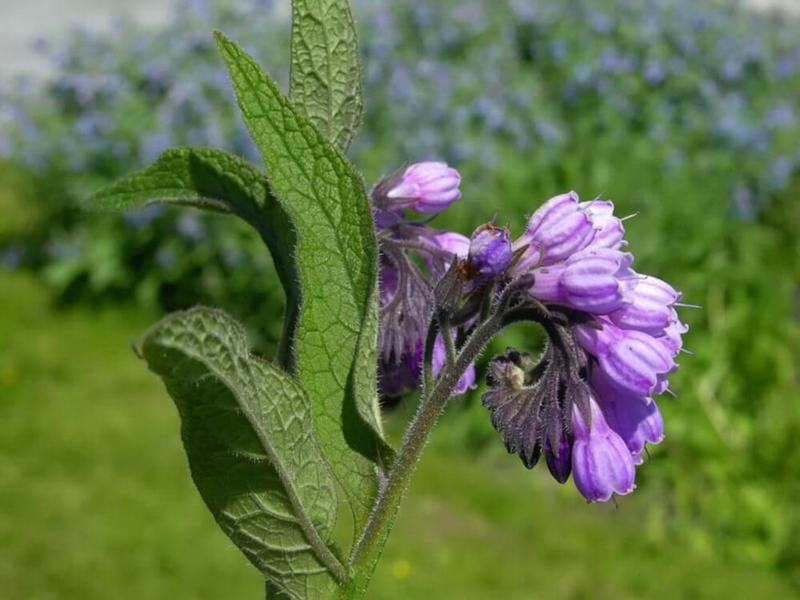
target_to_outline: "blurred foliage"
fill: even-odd
[[[494,214],[519,231],[526,216],[548,196],[573,188],[587,198],[600,194],[615,201],[620,214],[640,213],[626,224],[639,269],[669,280],[703,310],[682,312],[692,328],[686,342],[694,357],[685,356],[674,386],[680,398],[662,400],[668,439],[653,452],[652,465],[639,471],[638,502],[649,538],[737,564],[779,569],[800,590],[800,478],[800,372],[800,201],[800,23],[748,13],[736,4],[685,0],[512,0],[505,4],[478,0],[356,1],[363,42],[367,120],[352,153],[370,181],[407,160],[444,157],[464,173],[464,200],[435,223],[465,232]],[[205,302],[225,307],[249,324],[261,349],[268,352],[277,338],[281,299],[274,270],[256,238],[233,221],[156,207],[120,217],[80,215],[75,205],[90,189],[152,161],[162,149],[179,144],[220,146],[257,160],[236,116],[229,88],[208,31],[222,28],[252,51],[284,85],[287,78],[288,2],[274,8],[268,0],[214,3],[190,0],[174,19],[156,32],[121,23],[112,34],[77,32],[67,39],[41,45],[55,65],[55,76],[45,84],[23,81],[0,95],[0,151],[14,167],[0,167],[1,262],[8,267],[28,265],[37,269],[64,300],[131,299],[169,309]],[[491,457],[503,450],[476,395],[456,404],[438,437],[442,447]],[[539,338],[532,328],[510,332],[502,343],[535,348]]]

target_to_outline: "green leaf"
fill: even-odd
[[[279,362],[286,368],[291,368],[291,344],[299,308],[300,294],[294,260],[295,236],[292,224],[282,205],[273,197],[263,174],[243,159],[219,150],[205,149],[177,148],[163,153],[155,163],[144,170],[129,176],[96,193],[86,204],[87,208],[95,210],[128,210],[159,202],[190,206],[238,215],[257,230],[268,247],[285,292],[287,306],[282,339],[278,354]]]
[[[360,124],[362,112],[362,91],[361,72],[354,21],[347,0],[292,0],[291,74],[290,95],[293,102],[325,137],[345,152],[348,148]]]
[[[363,524],[378,489],[374,463],[388,455],[382,436],[375,381],[377,330],[377,244],[372,214],[361,179],[340,152],[285,98],[252,58],[218,32],[217,43],[227,66],[247,125],[265,161],[269,185],[290,216],[297,234],[296,263],[303,296],[295,337],[296,375],[312,398],[321,445],[346,496],[357,528]]]
[[[336,486],[316,440],[310,401],[300,386],[280,369],[250,354],[243,328],[219,310],[199,308],[169,316],[150,330],[140,342],[137,351],[146,360],[150,369],[161,376],[180,413],[182,434],[194,482],[219,525],[248,558],[283,595],[290,598],[333,598],[338,580],[346,579],[344,568],[329,547],[337,511]]]

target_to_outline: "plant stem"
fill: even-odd
[[[381,491],[365,527],[352,552],[350,564],[355,573],[355,580],[351,597],[363,597],[368,583],[395,519],[399,505],[406,491],[427,439],[464,371],[480,354],[486,345],[504,326],[502,315],[495,313],[475,329],[454,361],[445,368],[427,396],[421,400],[420,405],[404,436],[400,452],[390,470],[386,484]]]

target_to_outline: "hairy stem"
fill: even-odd
[[[443,370],[435,385],[421,401],[418,409],[404,436],[401,449],[389,473],[387,481],[378,498],[365,527],[352,552],[350,564],[355,573],[355,578],[352,593],[355,598],[363,597],[368,583],[395,519],[399,505],[407,489],[419,458],[430,434],[460,378],[469,366],[480,354],[488,342],[501,331],[505,324],[501,312],[494,314],[476,328],[452,363]]]

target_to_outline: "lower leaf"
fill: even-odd
[[[344,568],[332,548],[331,538],[336,519],[337,501],[335,482],[321,453],[316,438],[310,402],[304,391],[286,372],[249,354],[244,330],[222,311],[200,308],[169,316],[147,332],[136,348],[152,370],[161,376],[178,409],[182,423],[182,436],[195,484],[219,525],[269,582],[268,588],[287,598],[331,598],[337,593],[337,584],[346,578]]]

